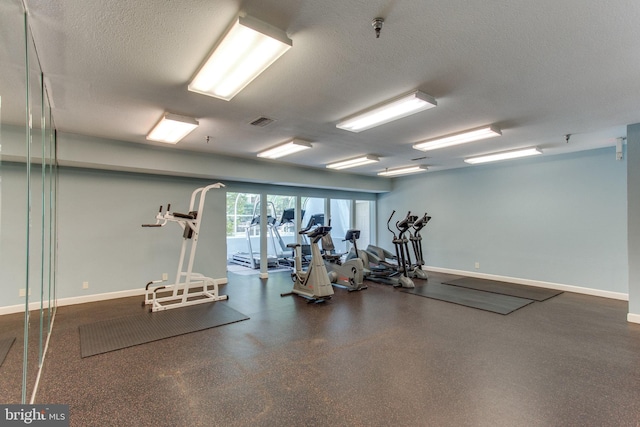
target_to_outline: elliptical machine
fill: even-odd
[[[416,240],[416,236],[411,233],[411,230],[414,229],[416,223],[418,223],[425,218],[418,219],[418,217],[409,212],[403,220],[396,222],[396,227],[399,232],[399,239],[402,239],[403,249],[406,255],[406,265],[408,277],[415,278],[424,280],[428,279],[427,273],[421,268],[424,263],[421,257],[421,247],[418,252],[416,249],[416,244],[420,242]],[[412,262],[408,241],[411,240],[414,253],[416,257],[416,263]],[[408,240],[405,236],[405,233],[409,235]],[[425,227],[423,223],[420,228]],[[418,233],[418,238],[421,239],[421,238]]]
[[[363,283],[363,275],[364,265],[362,260],[358,258],[347,259],[342,261],[343,254],[334,254],[335,248],[331,235],[328,234],[321,238],[323,252],[323,256],[331,283],[344,287],[350,292],[368,288]],[[351,229],[346,232],[344,241],[354,242],[359,237],[360,231]]]
[[[422,237],[420,232],[432,218],[425,213],[421,218],[414,221],[412,226],[413,232],[409,231],[410,236],[409,239],[412,244],[414,254],[416,258],[416,263],[411,265],[414,277],[425,280],[428,280],[427,272],[421,268],[425,264],[422,247]]]
[[[412,288],[416,286],[408,274],[405,246],[405,239],[394,232],[389,225],[395,213],[395,209],[391,214],[387,222],[387,228],[393,235],[392,243],[394,244],[395,251],[395,255],[385,249],[371,245],[368,246],[366,251],[370,262],[370,268],[371,272],[367,279],[391,285],[395,287]],[[391,260],[392,262],[386,261]]]
[[[318,303],[323,302],[331,298],[334,293],[332,285],[328,275],[322,255],[318,246],[318,242],[331,231],[331,227],[320,225],[312,229],[315,221],[310,221],[309,225],[304,229],[299,231],[298,234],[307,236],[310,240],[311,252],[311,260],[306,271],[302,271],[302,262],[301,245],[298,243],[291,243],[286,246],[295,250],[295,271],[291,275],[294,285],[292,291],[287,293],[282,293],[281,296],[286,296],[295,294],[307,299],[310,302]]]

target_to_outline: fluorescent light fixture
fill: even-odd
[[[210,96],[226,100],[230,100],[288,50],[292,47],[292,42],[287,36],[285,32],[249,16],[239,16],[211,54],[188,86],[188,90]]]
[[[431,139],[414,144],[413,148],[418,150],[427,151],[451,146],[470,142],[489,138],[499,136],[503,133],[498,128],[491,126],[484,126],[482,127],[476,128],[453,134]]]
[[[528,148],[524,149],[502,152],[487,155],[468,158],[464,160],[466,163],[473,164],[477,164],[496,161],[503,160],[512,159],[529,156],[542,154],[541,150],[537,148]]]
[[[428,170],[426,166],[410,166],[412,167],[407,167],[395,169],[386,170],[378,173],[379,176],[395,176],[408,174],[420,172]]]
[[[169,113],[165,113],[163,116],[147,136],[146,139],[155,141],[175,144],[182,139],[196,128],[198,127],[198,121],[193,118]]]
[[[294,139],[261,152],[257,154],[258,157],[271,159],[275,159],[298,152],[307,149],[312,148],[312,144],[306,141],[298,139]]]
[[[371,155],[367,155],[342,161],[332,163],[326,165],[327,168],[339,170],[342,169],[350,168],[364,165],[374,163],[379,161],[379,157]]]
[[[432,97],[420,91],[415,92],[392,99],[348,118],[338,123],[335,127],[353,132],[360,132],[416,113],[437,106],[436,100]]]

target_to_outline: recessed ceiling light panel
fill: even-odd
[[[496,153],[468,158],[464,160],[466,163],[473,164],[478,164],[496,161],[525,157],[542,154],[541,150],[537,148],[528,148],[526,149],[515,150]]]
[[[432,97],[420,91],[415,92],[392,99],[384,103],[361,112],[346,119],[338,123],[336,127],[353,132],[360,132],[416,113],[437,106],[437,101]]]
[[[275,146],[261,152],[256,155],[261,158],[275,159],[289,155],[307,149],[312,148],[312,144],[306,141],[298,139],[293,139],[286,142]]]
[[[287,36],[285,32],[249,16],[239,16],[211,54],[188,86],[188,90],[210,96],[226,100],[230,100],[281,56],[292,47],[292,42]]]
[[[500,129],[493,126],[485,126],[431,139],[414,144],[412,148],[423,151],[427,151],[475,141],[489,138],[499,136],[502,134]]]
[[[409,174],[421,172],[426,171],[428,167],[419,165],[420,166],[415,166],[399,168],[395,169],[389,169],[378,173],[379,176],[384,176],[389,177]]]
[[[178,142],[200,125],[197,120],[193,118],[169,113],[165,113],[161,119],[147,135],[146,139],[155,141],[175,144]]]
[[[360,166],[377,162],[379,161],[379,157],[372,155],[365,155],[367,156],[362,156],[325,165],[327,168],[339,170],[344,169]]]

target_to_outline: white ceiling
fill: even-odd
[[[194,0],[172,1],[146,0],[27,0],[33,33],[54,106],[53,115],[59,131],[147,144],[145,136],[165,111],[196,117],[201,126],[173,148],[255,158],[257,152],[293,137],[312,141],[314,149],[281,160],[323,169],[326,163],[366,154],[380,155],[380,163],[349,170],[372,175],[384,169],[416,164],[431,165],[431,171],[464,166],[463,157],[514,148],[538,146],[548,155],[614,145],[617,137],[625,136],[627,124],[640,122],[640,7],[638,0],[450,0],[446,1],[426,0]],[[239,10],[287,31],[294,47],[229,102],[186,91],[187,85],[202,61]],[[343,118],[389,98],[418,89],[436,98],[439,107],[357,134],[337,129],[334,125]],[[416,141],[488,124],[498,125],[504,133],[500,138],[424,153],[410,148]],[[263,129],[247,124],[261,115],[277,120]],[[376,40],[371,21],[378,16],[386,18],[380,38]]]

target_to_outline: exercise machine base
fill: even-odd
[[[301,297],[307,300],[307,303],[312,303],[316,304],[325,302],[330,299],[331,299],[331,296],[320,297],[316,297],[310,296],[296,292],[292,291],[285,293],[281,293],[281,297],[289,296],[292,295],[296,295]]]

